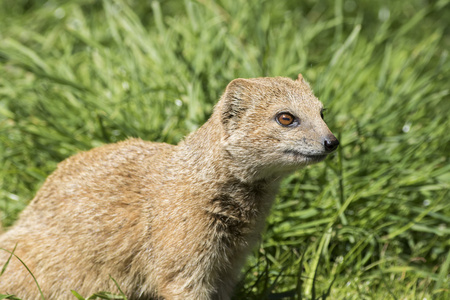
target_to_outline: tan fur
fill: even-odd
[[[86,297],[101,290],[118,292],[109,276],[113,277],[130,299],[229,299],[246,256],[258,240],[281,179],[292,171],[322,160],[339,144],[320,116],[322,107],[301,75],[296,81],[286,78],[236,79],[230,83],[210,118],[202,127],[176,146],[133,139],[105,146],[76,155],[59,164],[57,169],[47,180],[14,226],[0,237],[0,247],[10,250],[17,244],[16,254],[25,262],[37,279],[47,299],[75,299],[69,290],[74,290]],[[5,273],[0,278],[0,293],[12,293],[24,299],[39,299],[38,290],[31,276],[17,259],[13,258]],[[283,127],[275,120],[279,112],[289,112],[298,117],[300,123],[293,127]],[[0,250],[0,265],[7,261],[8,253]],[[324,147],[325,140],[334,144],[333,149]]]

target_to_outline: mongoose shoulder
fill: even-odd
[[[293,171],[322,160],[340,144],[321,117],[323,107],[300,74],[297,80],[282,77],[272,78],[236,79],[229,84],[208,121],[176,146],[133,139],[100,147],[74,156],[59,164],[57,169],[47,180],[13,227],[0,236],[0,247],[11,250],[17,245],[15,254],[25,262],[38,281],[47,299],[72,299],[71,289],[85,296],[103,290],[116,291],[112,276],[130,299],[229,299],[246,256],[258,240],[278,188],[280,180]],[[39,299],[39,293],[32,277],[19,261],[13,258],[0,279],[0,293],[12,293],[24,299]],[[0,250],[0,262],[5,263],[9,254]]]

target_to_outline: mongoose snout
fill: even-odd
[[[332,151],[336,150],[339,145],[339,140],[333,135],[330,135],[326,136],[323,143],[324,143],[325,150],[328,152],[332,152]]]
[[[57,169],[46,181],[12,228],[0,236],[0,247],[13,251],[26,264],[39,283],[46,299],[73,299],[72,289],[85,296],[100,291],[118,292],[115,281],[129,299],[202,300],[216,299],[225,300],[230,299],[246,257],[259,239],[282,178],[294,171],[324,159],[340,145],[323,120],[323,105],[314,95],[308,84],[300,74],[296,80],[282,77],[270,78],[236,79],[229,84],[209,120],[177,145],[150,142],[134,139],[107,145],[78,154],[60,163]],[[40,299],[39,291],[32,277],[20,261],[13,256],[6,270],[0,278],[0,293],[8,292],[26,300]],[[8,261],[9,253],[0,250],[0,264]]]

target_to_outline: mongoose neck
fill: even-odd
[[[189,165],[194,171],[191,176],[200,177],[210,182],[213,178],[217,182],[240,182],[247,185],[252,184],[259,185],[262,181],[277,186],[283,177],[278,174],[267,174],[263,176],[257,171],[258,167],[258,162],[250,157],[248,161],[243,162],[231,155],[225,146],[227,136],[219,119],[213,116],[201,127],[190,135],[178,145],[179,150],[178,153],[188,166]]]

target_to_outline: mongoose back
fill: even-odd
[[[176,146],[133,139],[100,147],[74,156],[59,164],[56,170],[46,181],[12,228],[0,236],[0,247],[12,251],[17,244],[15,252],[31,270],[48,300],[74,299],[71,289],[86,297],[97,291],[117,291],[111,275],[129,299],[230,299],[246,256],[258,240],[278,188],[281,179],[295,170],[321,161],[340,144],[321,118],[323,107],[300,74],[297,80],[281,77],[271,78],[235,79],[229,84],[208,121]],[[0,279],[0,293],[10,293],[27,300],[41,298],[32,276],[14,256]],[[0,250],[0,265],[7,261],[9,253]]]

